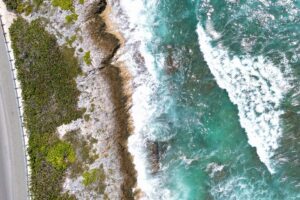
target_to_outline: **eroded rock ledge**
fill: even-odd
[[[113,137],[118,149],[120,162],[120,167],[124,177],[122,184],[122,199],[133,199],[132,189],[135,185],[136,181],[136,174],[132,160],[132,158],[127,149],[127,140],[131,131],[132,133],[132,126],[129,113],[128,111],[131,105],[131,93],[126,89],[126,85],[129,84],[130,78],[125,70],[124,66],[117,66],[111,64],[112,59],[120,47],[120,41],[116,36],[108,32],[107,31],[107,26],[100,14],[105,10],[107,4],[105,0],[100,0],[90,5],[90,9],[87,13],[85,26],[95,46],[97,46],[103,55],[101,62],[101,64],[97,70],[100,70],[102,75],[109,85],[110,91],[110,95],[114,108],[113,114],[115,125],[114,135],[111,136]]]

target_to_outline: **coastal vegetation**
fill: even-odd
[[[58,46],[55,37],[45,31],[44,27],[53,23],[39,11],[34,15],[34,19],[39,15],[41,20],[34,20],[29,23],[20,17],[15,21],[10,30],[19,79],[21,83],[23,100],[25,125],[29,134],[29,146],[28,150],[30,158],[31,178],[30,189],[34,199],[75,199],[75,197],[63,192],[62,187],[66,177],[70,180],[75,181],[83,186],[80,192],[94,193],[100,194],[104,199],[108,199],[108,194],[104,192],[105,188],[109,191],[114,184],[121,188],[121,192],[115,191],[124,199],[133,199],[132,188],[135,183],[135,173],[131,158],[127,149],[127,139],[130,128],[127,103],[128,98],[121,87],[124,81],[118,67],[110,65],[110,61],[119,47],[119,41],[111,34],[106,32],[106,25],[99,15],[105,8],[107,2],[102,0],[100,4],[93,3],[94,7],[89,12],[101,20],[87,20],[98,25],[93,27],[94,32],[87,30],[91,38],[96,39],[95,45],[103,50],[105,57],[103,61],[103,68],[100,73],[105,79],[103,83],[108,85],[111,89],[111,100],[114,105],[113,119],[108,123],[113,123],[112,129],[99,128],[95,133],[90,129],[80,129],[58,136],[57,127],[63,124],[68,124],[75,119],[82,118],[82,122],[89,125],[99,121],[101,117],[95,118],[94,111],[99,108],[104,112],[111,112],[105,110],[93,100],[88,110],[77,110],[77,104],[79,92],[76,87],[75,76],[84,75],[79,69],[77,61],[74,57],[74,45],[78,50],[82,63],[92,64],[91,52],[86,50],[79,44],[83,41],[79,31],[78,23],[74,23],[78,17],[75,12],[74,5],[70,6],[69,1],[51,0],[52,5],[56,7],[57,15],[63,11],[64,15],[68,14],[69,18],[59,17],[60,23],[64,24],[66,28],[74,28],[75,32],[65,33],[57,32],[61,38],[65,38],[64,46]],[[113,152],[112,158],[121,161],[114,163],[120,166],[122,181],[116,181],[115,176],[120,174],[114,172],[107,161],[112,145],[117,145],[117,153]],[[109,141],[118,141],[107,146],[107,151],[103,152],[101,144],[103,143],[101,133],[110,133]],[[64,188],[74,194],[74,189],[64,185]],[[32,0],[30,6],[39,1],[41,5],[44,0]],[[50,27],[50,32],[56,34],[56,27]],[[20,7],[20,13],[25,13],[24,8]],[[79,0],[79,4],[84,4],[84,0]],[[109,172],[110,176],[106,176],[105,172]],[[37,12],[34,6],[32,11]],[[28,21],[32,20],[30,15]],[[96,175],[96,178],[91,178]]]
[[[84,115],[84,119],[87,123],[90,119],[90,115],[89,114],[86,114]]]
[[[73,1],[71,0],[52,0],[52,5],[55,7],[59,7],[63,10],[70,10],[70,11],[74,10]]]
[[[17,13],[23,13],[27,16],[32,12],[33,8],[32,4],[28,2],[26,2],[18,4],[17,9],[16,8]]]
[[[8,10],[16,11],[19,5],[21,4],[21,0],[3,0],[6,5]]]
[[[66,21],[68,24],[73,23],[78,19],[78,15],[75,13],[71,13],[73,14],[68,15],[65,17]]]
[[[74,35],[69,38],[68,36],[66,39],[66,44],[71,48],[73,43],[74,43],[77,38],[77,36],[75,35]]]
[[[83,57],[84,62],[88,65],[91,65],[91,62],[90,51],[89,51],[85,53]]]
[[[71,145],[68,143],[61,141],[59,141],[59,142],[49,149],[46,159],[48,162],[52,164],[55,168],[60,169],[66,169],[67,167],[70,163],[74,163],[76,159],[75,152]]]
[[[39,7],[43,2],[43,0],[35,0],[31,1],[27,0],[28,1],[16,0],[3,0],[6,5],[6,6],[9,11],[13,11],[19,13],[25,13],[25,15],[29,15],[32,11],[35,8],[39,8]]]
[[[89,171],[84,172],[83,175],[83,185],[87,187],[87,188],[98,192],[99,193],[103,194],[106,186],[104,180],[105,182],[105,174],[103,169],[103,165],[102,167],[101,165],[99,169],[96,168]]]
[[[34,4],[36,8],[39,8],[41,4],[42,4],[44,0],[33,0],[33,4]]]
[[[20,0],[3,0],[6,5],[8,10],[17,12],[18,13],[24,13],[27,15],[31,13],[34,7],[37,8],[41,7],[40,6],[43,2],[43,0],[31,0],[33,1],[27,0],[24,1]],[[74,17],[72,18],[73,20],[75,16],[74,9],[73,0],[52,0],[51,3],[54,7],[58,7],[63,10],[70,11],[72,11],[71,17]],[[79,4],[83,4],[84,2],[84,0],[79,0]]]
[[[77,130],[69,132],[64,136],[64,140],[70,144],[71,144],[71,148],[74,149],[76,160],[72,163],[71,163],[69,167],[70,177],[72,178],[76,178],[81,175],[87,170],[88,170],[88,166],[93,163],[94,163],[95,160],[99,158],[99,155],[95,153],[95,151],[92,147],[97,141],[96,139],[90,136],[86,138],[80,134]]]
[[[77,108],[77,104],[79,92],[76,87],[75,77],[81,73],[77,60],[73,57],[74,51],[70,48],[58,46],[55,37],[46,32],[41,21],[36,20],[29,23],[19,17],[14,22],[10,28],[10,33],[12,41],[12,45],[16,60],[16,66],[22,89],[22,95],[24,102],[24,115],[25,125],[29,133],[29,145],[28,150],[30,157],[30,166],[32,171],[30,188],[35,199],[73,199],[67,194],[61,194],[62,185],[67,167],[75,163],[77,157],[74,146],[70,142],[61,140],[55,133],[57,127],[63,124],[69,123],[73,120],[82,117],[83,111]]]

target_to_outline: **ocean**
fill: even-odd
[[[119,61],[125,62],[132,75],[133,92],[131,113],[135,129],[128,141],[129,150],[133,157],[137,172],[137,188],[142,190],[141,199],[200,200],[300,200],[300,33],[300,0],[295,0],[121,0],[112,2],[112,15],[126,41],[118,55]]]

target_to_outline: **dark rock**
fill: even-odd
[[[88,30],[92,39],[96,46],[98,46],[101,51],[104,55],[104,57],[102,63],[105,64],[109,64],[120,46],[120,43],[116,36],[108,32],[107,31],[107,27],[104,21],[98,13],[98,11],[96,12],[94,11],[90,13],[95,13],[92,15],[88,15],[86,18],[86,27]],[[95,6],[89,9],[93,9],[91,10],[99,9],[98,3],[93,5]]]
[[[167,54],[165,64],[165,68],[167,73],[169,74],[173,73],[178,70],[179,66],[179,64],[174,57],[173,48],[172,46],[167,46]]]
[[[87,7],[86,15],[86,19],[89,19],[101,14],[105,9],[107,5],[107,4],[106,0],[98,0],[89,5],[88,9]]]
[[[149,156],[150,160],[151,168],[152,173],[156,173],[158,172],[160,167],[159,166],[160,157],[159,152],[158,142],[156,141],[152,142],[154,141],[148,141],[147,144],[147,148],[149,152]]]
[[[149,140],[147,142],[148,155],[151,166],[151,170],[153,174],[157,173],[160,169],[160,161],[167,149],[168,142],[153,141]]]

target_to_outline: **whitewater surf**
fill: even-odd
[[[125,43],[118,55],[118,60],[126,63],[132,75],[133,95],[133,105],[130,111],[133,119],[134,131],[129,139],[128,146],[138,173],[136,191],[141,191],[139,195],[140,199],[196,199],[226,199],[265,200],[300,199],[300,184],[299,131],[300,95],[299,97],[300,63],[299,59],[300,51],[300,5],[298,1],[237,1],[189,0],[177,2],[173,0],[124,0],[110,2],[112,6],[112,17],[125,39]]]

